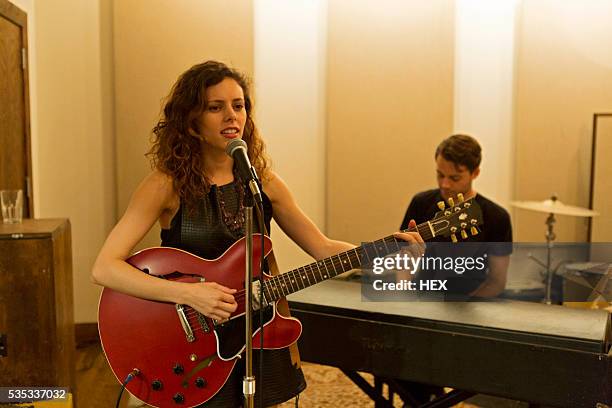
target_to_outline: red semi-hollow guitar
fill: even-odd
[[[146,273],[161,278],[184,282],[217,282],[227,287],[239,289],[235,296],[238,306],[228,322],[219,324],[188,306],[141,299],[106,288],[102,292],[99,305],[99,332],[104,352],[113,372],[120,383],[135,368],[140,373],[126,386],[127,390],[141,400],[155,407],[194,407],[212,398],[224,385],[245,347],[245,305],[244,258],[246,247],[244,238],[234,243],[222,256],[214,260],[203,259],[181,250],[161,247],[145,249],[129,258],[128,263]],[[275,349],[287,347],[298,340],[303,328],[297,319],[281,316],[276,309],[276,302],[285,296],[360,266],[374,258],[400,250],[400,241],[390,236],[273,277],[265,274],[262,288],[264,297],[264,349]],[[456,242],[457,236],[467,238],[467,231],[477,234],[476,227],[482,224],[482,214],[476,202],[472,198],[438,212],[432,220],[416,226],[425,240],[440,236],[449,236]],[[261,253],[261,241],[258,237],[253,240],[253,270],[257,272]],[[268,237],[264,237],[265,256],[272,250],[272,243]],[[254,282],[254,298],[258,300],[259,282]],[[253,344],[259,344],[260,337],[258,329],[253,336]],[[259,327],[259,313],[255,313],[253,327]]]

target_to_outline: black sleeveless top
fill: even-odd
[[[244,222],[240,222],[240,214],[243,210],[244,190],[237,179],[230,183],[222,186],[212,185],[207,195],[200,201],[195,209],[191,210],[182,204],[171,222],[170,229],[161,229],[161,245],[181,249],[206,259],[215,259],[221,255],[236,241],[245,235],[244,228]],[[270,229],[270,224],[273,212],[272,205],[268,196],[262,191],[262,196],[265,225],[269,235]],[[232,220],[236,220],[236,230],[231,230],[227,223],[232,224]],[[254,231],[259,232],[258,222],[254,221]]]

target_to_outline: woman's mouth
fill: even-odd
[[[232,139],[239,137],[239,128],[235,127],[231,127],[222,130],[221,133],[225,138]]]

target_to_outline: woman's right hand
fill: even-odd
[[[186,284],[188,289],[186,305],[187,304],[206,316],[221,322],[227,320],[234,311],[236,311],[238,305],[233,295],[238,290],[229,288],[214,282],[203,282],[197,283]]]

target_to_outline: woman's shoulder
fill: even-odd
[[[274,203],[276,197],[284,191],[288,189],[285,183],[275,171],[269,170],[267,176],[262,180],[263,188],[266,194]]]
[[[154,197],[159,202],[163,203],[163,207],[168,208],[178,206],[178,195],[175,190],[173,180],[171,176],[157,169],[153,169],[143,180],[137,190],[139,196],[145,196],[150,199]]]
[[[156,191],[164,195],[171,194],[174,190],[173,181],[172,177],[165,173],[159,170],[155,169],[143,178],[139,188],[141,189],[143,188],[149,190]]]
[[[159,187],[172,187],[173,183],[172,177],[166,173],[165,173],[158,169],[154,169],[144,178],[144,182],[155,184]]]

